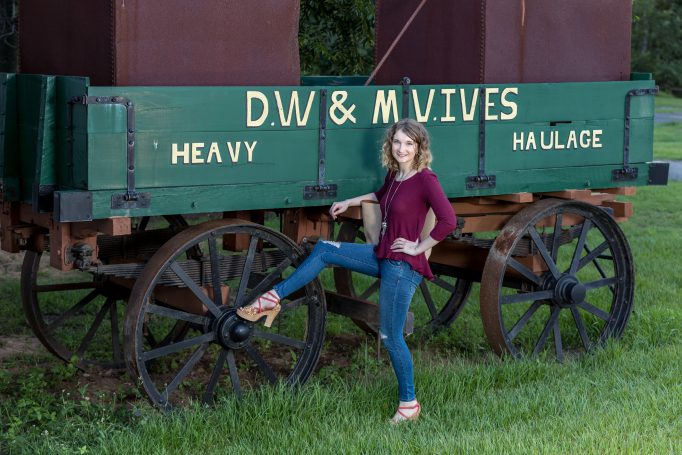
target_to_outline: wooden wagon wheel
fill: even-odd
[[[433,281],[423,280],[420,286],[420,290],[410,309],[415,315],[414,327],[416,331],[425,332],[432,332],[448,326],[456,319],[467,300],[472,285],[471,281],[459,278],[450,277],[444,274],[439,274],[434,271],[435,277]],[[360,274],[341,268],[334,268],[334,280],[337,292],[364,300],[378,299],[380,280]],[[346,221],[341,224],[337,240],[344,242],[365,242],[364,234],[360,224],[350,221]],[[353,319],[354,323],[369,334],[377,334],[378,328],[363,321]]]
[[[619,338],[625,327],[632,308],[634,281],[633,259],[626,238],[614,219],[603,209],[581,202],[546,199],[538,202],[519,212],[508,222],[495,241],[485,264],[481,286],[481,310],[485,332],[492,347],[497,354],[509,353],[516,357],[534,355],[553,350],[558,360],[562,360],[565,355],[586,352],[602,344],[610,337]],[[547,342],[552,336],[553,344]]]
[[[75,271],[62,272],[41,263],[42,252],[26,251],[23,262],[21,280],[22,304],[27,321],[38,339],[54,355],[67,362],[74,361],[77,367],[85,370],[93,367],[117,369],[124,368],[122,337],[123,320],[130,289],[113,282],[109,277],[92,273]],[[148,336],[154,339],[157,345],[167,344],[182,337],[186,328],[184,323],[168,328],[162,333],[148,332]],[[181,216],[166,216],[164,223],[167,229],[177,231],[188,225]],[[163,228],[157,219],[150,221],[148,216],[140,219],[132,231],[137,232],[152,228]]]
[[[237,220],[213,220],[187,229],[166,242],[150,260],[132,290],[125,326],[126,361],[131,375],[140,381],[152,402],[165,410],[190,400],[210,402],[227,392],[239,396],[244,385],[251,387],[264,383],[300,384],[307,380],[316,365],[323,342],[326,313],[324,295],[319,280],[315,280],[282,302],[282,309],[271,328],[245,321],[236,315],[236,308],[247,304],[293,271],[303,260],[304,252],[287,237],[266,227]],[[183,320],[191,325],[184,341],[161,347],[151,346],[144,334],[145,327],[174,324]],[[199,311],[188,311],[181,306],[165,303],[157,297],[170,287],[175,295],[183,289],[188,298],[199,302],[205,307]],[[248,251],[233,252],[221,248],[221,239],[228,234],[238,234],[248,237]],[[185,255],[191,250],[202,254]]]

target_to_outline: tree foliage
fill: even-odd
[[[682,0],[633,0],[632,58],[632,67],[634,71],[651,72],[659,85],[663,88],[682,87]]]
[[[372,70],[374,58],[374,29],[375,9],[373,0],[301,0],[301,8],[299,40],[302,74],[337,75],[369,74]]]

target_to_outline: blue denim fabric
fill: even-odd
[[[382,340],[389,354],[398,383],[399,401],[411,401],[415,399],[412,357],[403,336],[404,325],[412,298],[422,279],[422,275],[412,269],[407,262],[389,259],[383,259],[380,264],[381,285],[379,298],[380,312],[380,332]]]
[[[335,265],[368,275],[382,278],[379,294],[380,320],[380,332],[382,340],[387,350],[398,381],[399,397],[400,401],[410,401],[415,399],[412,358],[403,336],[403,330],[410,302],[423,277],[406,262],[389,259],[377,260],[372,245],[340,242],[319,241],[311,254],[296,270],[291,276],[273,287],[280,297],[284,298],[316,278],[326,265]]]

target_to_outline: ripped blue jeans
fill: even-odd
[[[404,325],[413,295],[422,280],[422,276],[411,268],[407,262],[389,259],[378,260],[373,250],[373,245],[339,242],[320,241],[316,245],[309,257],[301,264],[291,276],[273,287],[281,298],[284,298],[316,278],[327,265],[335,265],[368,275],[381,278],[379,299],[380,315],[380,331],[383,342],[389,354],[398,383],[399,401],[411,401],[415,399],[412,357],[403,336]]]

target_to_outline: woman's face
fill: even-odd
[[[418,147],[417,143],[401,130],[397,130],[393,137],[392,144],[392,154],[394,158],[400,165],[401,169],[411,168],[412,163],[414,160]]]

